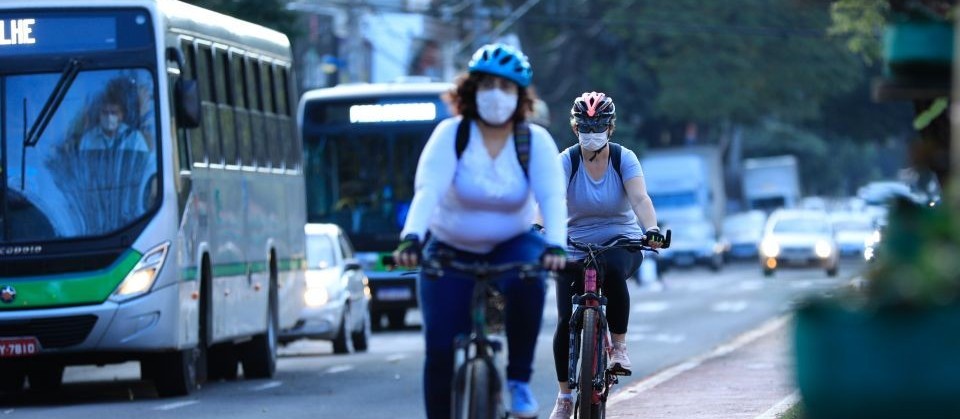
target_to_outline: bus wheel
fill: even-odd
[[[278,338],[277,300],[275,281],[270,287],[267,314],[267,330],[263,333],[256,335],[249,341],[243,344],[241,348],[244,377],[248,379],[255,378],[272,378],[276,368]]]
[[[29,381],[31,390],[42,392],[48,392],[56,390],[61,386],[65,367],[64,365],[52,364],[54,365],[41,365],[35,366],[29,370],[27,374]]]
[[[153,358],[142,361],[147,363],[144,372],[149,371],[148,376],[152,376],[158,395],[165,398],[187,395],[197,388],[197,360],[201,350],[197,348],[176,351],[160,354]]]

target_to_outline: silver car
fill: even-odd
[[[771,214],[764,228],[764,234],[760,244],[759,261],[765,276],[772,276],[777,269],[789,267],[817,267],[825,269],[828,276],[836,276],[839,268],[839,251],[832,224],[826,213],[818,211],[800,210],[778,210]]]
[[[334,353],[340,354],[367,350],[370,338],[371,324],[369,309],[370,293],[367,278],[354,256],[352,245],[336,224],[307,224],[305,228],[308,269],[306,273],[305,306],[295,327],[282,333],[281,341],[288,342],[301,338],[332,340]]]

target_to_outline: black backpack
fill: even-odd
[[[526,178],[529,179],[530,138],[530,131],[529,126],[526,122],[515,124],[514,139],[514,143],[517,156],[519,162]],[[456,136],[456,156],[459,161],[468,144],[470,129],[470,121],[464,117],[459,124]]]
[[[581,160],[581,149],[578,143],[566,148],[565,152],[569,153],[571,161],[571,172],[568,181],[568,185],[572,182],[579,168]],[[622,184],[621,161],[622,147],[616,143],[611,142],[607,144],[610,148],[609,158],[617,174],[620,178]]]

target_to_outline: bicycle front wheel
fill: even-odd
[[[454,401],[454,417],[458,419],[491,419],[498,418],[500,390],[496,372],[490,361],[480,358],[467,360],[458,370],[455,378]]]
[[[598,325],[597,312],[593,310],[585,310],[583,319],[578,381],[577,386],[577,405],[578,419],[596,419],[600,417],[599,405],[594,404],[594,382],[596,378],[598,357]]]

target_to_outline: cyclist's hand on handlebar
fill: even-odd
[[[400,243],[397,248],[393,253],[394,260],[396,261],[397,265],[404,267],[416,267],[421,258],[421,244],[418,236],[414,234],[408,234]]]
[[[551,245],[546,248],[541,258],[544,268],[549,270],[556,271],[563,269],[566,263],[567,253],[565,249],[559,246],[555,246]]]
[[[645,237],[649,247],[654,249],[658,249],[662,247],[665,247],[666,239],[663,234],[661,234],[658,228],[651,228],[645,233]]]

